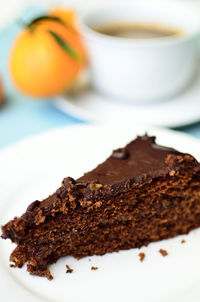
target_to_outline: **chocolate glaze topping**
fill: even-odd
[[[116,183],[122,182],[126,179],[137,179],[144,175],[152,177],[158,176],[164,172],[168,172],[169,168],[169,164],[167,161],[167,156],[171,154],[178,155],[183,154],[171,148],[163,147],[155,144],[155,137],[150,137],[146,135],[142,136],[138,136],[135,140],[128,144],[125,148],[114,151],[110,157],[102,164],[92,171],[87,173],[76,181],[80,182],[89,183],[95,180],[99,183],[107,185],[112,185]]]
[[[112,156],[113,158],[121,160],[126,159],[130,156],[130,155],[127,149],[123,148],[125,149],[118,149],[113,151]]]
[[[57,202],[58,198],[62,200],[66,198],[69,208],[76,208],[76,200],[83,199],[80,206],[85,207],[89,207],[88,200],[99,201],[103,198],[108,199],[120,193],[127,191],[132,185],[136,185],[150,181],[154,178],[162,176],[167,174],[174,175],[175,171],[179,169],[183,156],[186,156],[188,161],[192,160],[197,170],[199,166],[194,158],[190,155],[182,153],[170,148],[160,146],[155,143],[155,137],[146,136],[139,136],[133,141],[123,148],[115,150],[108,159],[93,170],[83,175],[83,176],[76,180],[70,177],[64,178],[62,185],[51,197],[44,200],[42,202],[36,201],[29,206],[26,213],[26,223],[32,224],[36,214],[41,210],[44,215],[48,215],[54,207]]]

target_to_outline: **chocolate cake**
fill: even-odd
[[[186,234],[191,230],[200,226],[200,165],[193,156],[179,152],[173,149],[160,146],[155,143],[155,138],[145,135],[137,138],[122,149],[115,150],[106,161],[76,180],[69,177],[64,179],[60,188],[53,194],[43,201],[35,201],[29,205],[25,213],[20,218],[16,217],[2,227],[2,239],[9,239],[18,245],[9,257],[14,267],[21,267],[27,262],[27,270],[32,274],[53,279],[47,265],[55,262],[59,257],[69,255],[79,258],[91,255],[101,255],[110,252],[133,248],[139,248],[152,242],[173,237],[180,234]]]

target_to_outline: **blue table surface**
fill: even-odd
[[[0,148],[8,145],[28,136],[53,128],[66,125],[70,125],[79,123],[83,123],[83,121],[62,112],[56,108],[47,100],[40,100],[26,96],[17,91],[10,80],[8,72],[8,58],[12,42],[16,35],[20,29],[16,22],[6,27],[0,34],[0,72],[3,78],[5,102],[0,108]],[[196,137],[200,138],[200,122],[192,125],[181,127],[178,130],[188,133]]]

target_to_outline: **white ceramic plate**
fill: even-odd
[[[152,103],[142,104],[127,103],[119,100],[115,100],[105,96],[101,95],[93,90],[89,89],[79,94],[72,96],[68,95],[64,96],[58,96],[53,100],[53,104],[64,112],[72,115],[86,121],[95,122],[102,122],[113,120],[117,121],[118,120],[122,122],[127,120],[132,121],[135,123],[143,123],[155,126],[177,127],[194,123],[200,121],[200,70],[193,82],[180,94],[170,99]]]
[[[195,302],[200,300],[199,286],[200,282],[200,228],[189,234],[172,239],[150,244],[140,250],[136,249],[98,256],[87,257],[78,261],[71,257],[64,257],[50,267],[55,280],[49,281],[44,278],[30,276],[25,269],[14,269],[9,267],[8,258],[15,245],[8,240],[0,240],[0,283],[1,301],[30,302],[38,301],[73,302],[119,302],[123,301],[130,302],[134,301],[141,302],[179,302],[191,301]],[[0,152],[0,224],[3,224],[13,217],[22,213],[30,202],[36,199],[44,198],[58,187],[63,177],[70,175],[75,178],[104,160],[111,152],[115,148],[122,146],[134,138],[136,134],[143,134],[146,128],[138,129],[132,125],[121,126],[117,125],[93,126],[80,126],[60,128],[25,140],[6,148]],[[176,132],[156,129],[148,132],[157,136],[160,144],[168,145],[193,154],[200,160],[200,142],[186,135]],[[65,274],[65,264],[70,265],[75,271],[71,274]],[[161,247],[169,252],[168,257],[162,257],[158,251]],[[139,262],[138,252],[145,252],[146,257],[143,263]],[[90,266],[99,266],[98,271],[92,271]],[[181,244],[182,237],[186,240],[186,244]]]

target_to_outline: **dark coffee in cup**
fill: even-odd
[[[114,23],[102,25],[94,29],[99,33],[111,36],[124,38],[133,39],[145,39],[160,38],[172,36],[179,36],[184,34],[183,31],[177,28],[170,27],[159,24],[145,23],[130,23],[122,22],[120,23]]]

